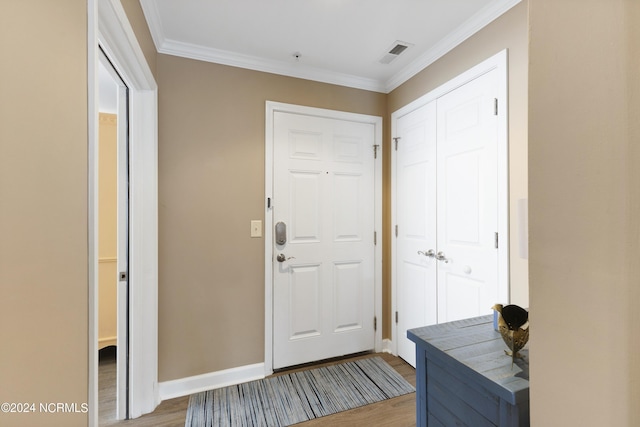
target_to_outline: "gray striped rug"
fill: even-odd
[[[271,427],[286,426],[406,394],[415,391],[414,387],[410,384],[380,357],[374,357],[287,374],[195,394],[190,397],[185,427],[244,426],[260,426]]]

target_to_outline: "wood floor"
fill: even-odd
[[[184,426],[189,396],[163,401],[154,412],[133,420],[115,421],[115,369],[116,365],[114,356],[107,355],[101,358],[99,372],[99,398],[100,426],[106,427],[115,426],[138,427],[165,427]],[[415,413],[415,392],[406,395],[332,415],[297,424],[300,427],[314,427],[323,426],[330,427],[341,426],[358,427],[387,426],[402,427],[415,426],[416,422]],[[384,353],[362,355],[338,361],[341,362],[379,355],[410,383],[415,387],[415,370],[400,358]],[[312,367],[324,366],[339,362],[334,361],[316,365]],[[278,374],[293,372],[287,371]],[[297,370],[310,368],[306,367]]]

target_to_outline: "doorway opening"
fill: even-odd
[[[99,371],[100,415],[100,422],[129,419],[129,342],[128,338],[129,310],[128,254],[129,250],[128,225],[129,217],[128,88],[103,51],[100,51],[99,73],[98,202],[98,329]]]
[[[119,230],[128,236],[127,258],[129,268],[117,269],[125,274],[124,279],[136,285],[128,288],[128,331],[121,336],[127,336],[127,377],[122,382],[127,388],[127,418],[135,418],[153,411],[161,401],[158,391],[158,209],[157,84],[120,1],[91,1],[89,3],[88,52],[88,208],[88,265],[89,309],[88,342],[89,365],[88,386],[88,426],[99,426],[98,373],[99,369],[98,344],[98,275],[99,265],[98,146],[99,105],[98,74],[101,50],[108,59],[127,88],[128,145],[129,183],[128,230]],[[119,274],[117,284],[121,285]]]

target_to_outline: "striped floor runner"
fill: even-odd
[[[380,357],[373,357],[289,374],[270,377],[265,379],[195,394],[190,397],[185,427],[244,426],[251,427],[257,426],[272,427],[286,426],[406,394],[416,391],[408,382]]]

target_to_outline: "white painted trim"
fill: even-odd
[[[160,402],[157,377],[158,368],[157,355],[157,287],[158,283],[157,260],[157,86],[152,74],[119,0],[88,0],[88,18],[89,151],[89,205],[88,209],[89,229],[89,344],[89,426],[98,426],[97,380],[98,376],[97,351],[98,340],[97,327],[97,232],[97,149],[98,137],[97,70],[99,46],[103,49],[129,89],[129,103],[130,185],[130,258],[129,281],[136,284],[130,294],[129,306],[131,313],[129,328],[130,343],[129,356],[130,382],[130,417],[134,418],[153,411]]]
[[[99,341],[99,349],[109,346],[113,345],[117,345],[117,336],[113,336],[100,338]]]
[[[99,88],[98,65],[99,51],[97,41],[98,17],[97,0],[87,0],[87,59],[88,95],[87,99],[88,127],[88,187],[87,191],[88,201],[87,211],[88,229],[87,243],[88,259],[88,382],[88,405],[87,422],[89,427],[98,427],[99,421],[98,366],[99,368],[98,347],[99,334],[98,327],[99,280],[98,219],[98,201],[99,189],[98,185],[99,157],[99,109],[98,98]]]
[[[117,69],[129,89],[157,91],[157,85],[128,19],[126,14],[119,0],[99,0],[98,5],[98,39],[103,49],[112,62],[118,62],[122,69]]]
[[[374,163],[375,183],[374,181],[375,213],[374,225],[378,236],[378,240],[375,250],[374,268],[375,272],[375,280],[374,313],[378,320],[378,326],[375,332],[374,351],[383,351],[382,328],[382,243],[384,239],[382,231],[382,155],[383,121],[381,117],[361,114],[267,101],[266,106],[265,129],[265,225],[264,229],[265,243],[265,359],[264,367],[266,376],[273,373],[273,273],[272,269],[273,251],[273,232],[272,228],[273,218],[273,208],[267,208],[267,198],[273,200],[273,150],[274,146],[273,135],[273,118],[276,111],[301,114],[373,124],[375,129],[374,143],[379,145],[378,156]]]
[[[504,113],[498,116],[498,204],[498,219],[499,247],[507,250],[500,250],[498,257],[499,271],[498,275],[500,300],[510,302],[509,247],[509,182],[508,157],[508,51],[505,49],[459,75],[392,113],[391,118],[391,135],[395,136],[398,118],[403,116],[427,104],[484,74],[495,69],[499,70],[498,95],[498,104]],[[393,225],[398,223],[396,191],[392,191],[391,221],[392,227],[391,235],[392,291],[391,314],[397,310],[397,281],[396,276],[397,268],[396,263],[397,241],[394,235]],[[395,188],[396,164],[396,152],[392,149],[391,170],[392,188]],[[392,326],[393,334],[392,352],[397,356],[397,323]]]
[[[282,75],[360,89],[383,93],[388,93],[396,88],[455,48],[461,43],[522,1],[520,0],[508,0],[494,1],[473,16],[431,48],[397,73],[386,80],[381,80],[346,74],[284,61],[280,61],[259,57],[240,54],[233,52],[173,40],[166,37],[161,21],[156,2],[152,0],[141,0],[140,2],[149,26],[151,34],[158,52],[166,54],[264,72]]]
[[[393,352],[395,343],[390,339],[384,339],[382,345],[382,347],[381,352],[396,355],[398,354]]]
[[[172,40],[165,39],[158,51],[160,53],[247,69],[332,84],[366,90],[377,92],[384,92],[385,88],[383,84],[377,80],[348,74],[331,71],[298,63],[293,64],[289,62],[264,59],[260,57],[240,54],[233,52]]]
[[[185,396],[201,392],[261,379],[265,377],[264,373],[265,369],[263,363],[259,363],[193,376],[174,380],[166,381],[159,383],[159,393],[162,400]]]

